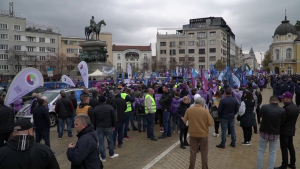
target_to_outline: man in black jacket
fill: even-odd
[[[58,169],[60,168],[56,159],[53,153],[48,146],[41,144],[34,143],[33,128],[31,122],[27,119],[21,119],[15,123],[13,127],[13,131],[8,141],[6,146],[0,148],[0,168],[7,169],[7,168],[16,169],[20,168],[33,169]]]
[[[76,115],[77,104],[77,100],[75,96],[75,91],[71,91],[71,96],[68,98],[72,101],[74,109],[73,111],[73,115],[71,119],[71,125],[73,129],[74,127],[74,119]]]
[[[108,143],[109,152],[110,158],[114,158],[119,156],[119,154],[115,154],[114,151],[113,132],[115,128],[116,120],[116,115],[114,109],[111,105],[108,105],[104,102],[106,102],[106,98],[103,96],[99,96],[99,105],[94,108],[93,112],[95,120],[94,121],[99,140],[99,149],[101,156],[101,161],[104,162],[106,161],[105,147],[104,140],[104,136],[106,136]]]
[[[55,107],[55,111],[58,115],[58,127],[59,131],[58,138],[61,139],[63,135],[64,121],[66,121],[68,133],[69,138],[70,137],[74,136],[72,135],[71,126],[71,118],[73,115],[74,108],[73,105],[72,101],[68,98],[66,98],[66,94],[63,90],[61,93],[61,97],[63,98],[57,100]]]
[[[113,136],[114,146],[116,146],[116,140],[118,134],[118,147],[121,148],[123,143],[124,130],[125,118],[126,114],[125,113],[126,108],[127,110],[127,105],[125,100],[122,98],[121,97],[120,93],[115,91],[117,93],[114,99],[113,100],[112,105],[117,114],[117,119],[115,127],[115,129],[113,132]]]
[[[99,103],[98,96],[98,92],[96,89],[92,91],[92,97],[89,101],[89,105],[94,109]]]
[[[221,140],[222,140],[220,144],[215,147],[220,148],[225,148],[226,138],[226,132],[228,128],[230,130],[231,138],[231,142],[230,146],[235,147],[236,139],[236,135],[234,127],[235,120],[235,116],[239,109],[239,107],[238,103],[236,99],[232,97],[232,92],[230,88],[227,88],[225,91],[225,98],[221,100],[218,109],[218,114],[220,118],[221,128]]]
[[[75,129],[78,134],[77,136],[79,140],[75,143],[77,144],[71,143],[70,142],[69,147],[66,154],[68,159],[71,163],[71,169],[80,169],[84,168],[89,169],[102,169],[103,167],[102,163],[99,158],[97,145],[98,141],[96,133],[95,133],[93,125],[91,123],[90,119],[87,115],[83,114],[82,114],[75,116]]]
[[[4,105],[4,99],[2,98],[0,98],[0,149],[3,145],[4,147],[4,141],[7,141],[10,135],[13,130],[14,126],[14,120],[15,116],[14,111],[13,109]]]
[[[259,135],[260,135],[258,143],[257,165],[257,169],[262,169],[264,156],[264,153],[268,143],[269,143],[269,153],[268,168],[274,168],[274,166],[276,158],[276,154],[278,146],[278,140],[280,132],[280,126],[283,124],[285,111],[283,108],[279,107],[278,102],[279,102],[277,96],[271,96],[270,99],[270,104],[266,105],[263,105],[261,108],[260,114],[262,118],[259,131],[260,131]]]
[[[171,126],[170,116],[171,108],[172,99],[173,99],[172,93],[170,93],[168,88],[167,86],[163,86],[163,88],[162,88],[164,93],[163,93],[161,98],[159,102],[162,105],[163,117],[164,131],[162,135],[157,138],[162,139],[168,137],[166,136],[171,137],[172,133]]]
[[[45,146],[46,144],[49,148],[50,146],[50,125],[49,114],[49,110],[50,109],[46,108],[47,104],[47,99],[44,95],[42,98],[37,100],[38,101],[38,105],[37,107],[33,109],[33,117],[35,128],[36,126],[35,133],[36,139],[36,143],[40,143],[41,139],[43,138],[45,142]]]
[[[299,108],[293,103],[292,98],[293,100],[293,96],[290,92],[286,92],[281,96],[279,96],[282,100],[284,104],[285,113],[285,117],[283,121],[283,123],[280,127],[280,146],[282,154],[282,165],[275,169],[287,169],[287,167],[294,169],[296,168],[295,163],[296,162],[295,151],[293,143],[293,136],[295,136],[295,126],[298,118],[299,112]],[[290,164],[288,164],[288,151],[290,154]]]

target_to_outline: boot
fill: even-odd
[[[186,141],[184,141],[184,145],[186,146],[190,146],[190,144]]]
[[[180,148],[185,149],[186,149],[185,145],[181,143]]]

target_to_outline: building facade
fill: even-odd
[[[296,29],[299,25],[299,21],[296,22],[295,26],[289,23],[286,16],[285,19],[281,23],[276,29],[274,33],[273,39],[273,43],[270,46],[270,51],[272,60],[270,65],[272,66],[269,68],[277,74],[290,74],[299,73],[300,71],[300,31]]]
[[[211,64],[215,64],[216,60],[221,60],[223,63],[232,67],[235,67],[236,51],[235,35],[234,34],[226,23],[224,19],[220,17],[211,17],[207,18],[190,19],[190,24],[185,25],[181,28],[168,28],[158,29],[157,36],[156,50],[157,60],[163,60],[167,63],[170,63],[170,61],[175,60],[180,66],[186,59],[187,56],[189,61],[194,63],[194,68],[199,69],[203,68],[207,70],[209,69]],[[174,34],[163,34],[159,33],[159,30],[174,30],[177,32]]]
[[[127,71],[127,65],[130,64],[132,69],[132,72],[138,71],[142,69],[147,69],[150,71],[153,69],[151,68],[152,62],[152,55],[151,44],[148,46],[131,46],[117,45],[113,45],[113,64],[116,69],[120,72],[121,71]]]
[[[246,67],[244,66],[248,65],[249,67],[249,69],[256,70],[257,70],[258,66],[257,60],[254,52],[252,46],[249,53],[250,54],[244,54],[243,61],[243,70],[246,70]]]

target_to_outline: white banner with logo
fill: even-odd
[[[103,65],[102,72],[105,74],[114,74],[114,67],[104,66]]]
[[[146,71],[145,74],[145,78],[150,78],[152,73],[151,71]]]
[[[69,85],[73,87],[75,87],[75,84],[73,82],[68,76],[64,75],[63,75],[61,79],[62,79],[62,82]]]
[[[30,67],[22,70],[22,71],[17,74],[11,83],[6,96],[4,103],[6,105],[8,105],[12,103],[28,93],[39,87],[44,85],[44,80],[42,75],[39,70],[38,70],[34,68]]]
[[[132,77],[132,70],[130,64],[129,65],[128,63],[127,68],[128,79],[131,79]]]
[[[81,74],[85,87],[88,88],[88,67],[85,61],[81,61],[78,65],[78,68]]]

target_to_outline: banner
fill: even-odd
[[[104,66],[102,68],[102,72],[105,74],[114,74],[114,67]]]
[[[68,76],[64,75],[63,75],[61,79],[62,79],[62,82],[69,85],[73,87],[75,87],[75,84],[73,82]]]
[[[78,65],[78,68],[81,74],[85,87],[88,88],[88,67],[85,61],[81,61]]]
[[[178,65],[176,68],[176,76],[180,75],[179,74]]]
[[[239,89],[240,87],[240,83],[241,83],[239,79],[236,75],[233,75],[232,79],[233,77],[233,80],[238,87]]]
[[[38,70],[34,68],[30,67],[24,69],[16,75],[12,82],[11,83],[4,101],[5,106],[6,105],[8,105],[12,103],[28,93],[39,87],[44,85],[44,80],[42,75],[39,70]]]
[[[132,77],[132,70],[130,64],[129,65],[128,63],[127,68],[128,79],[131,79]]]

